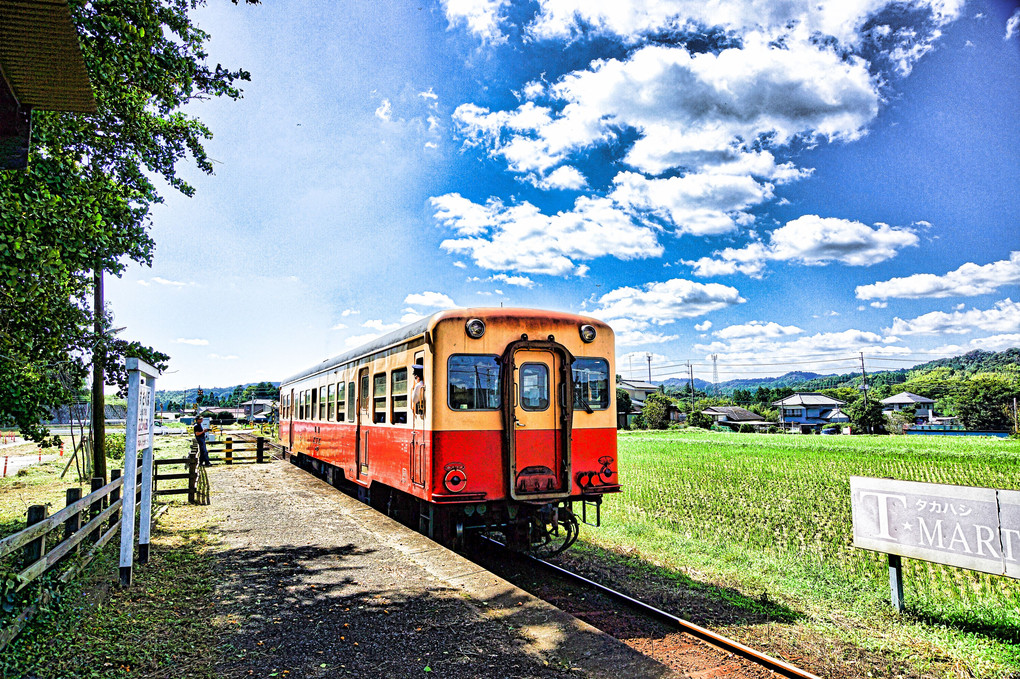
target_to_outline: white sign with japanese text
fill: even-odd
[[[1020,578],[1020,491],[923,483],[863,477],[850,477],[854,547],[946,564],[983,572]]]

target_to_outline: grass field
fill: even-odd
[[[855,645],[908,659],[922,677],[1020,677],[1020,581],[904,558],[907,615],[897,616],[890,611],[886,556],[852,547],[849,477],[853,475],[887,477],[915,481],[1020,489],[1020,441],[998,439],[919,437],[838,437],[738,434],[678,431],[622,433],[619,439],[619,464],[624,493],[607,501],[603,513],[604,529],[585,533],[590,541],[617,551],[637,550],[647,560],[757,597],[761,591],[804,614],[804,622]]]

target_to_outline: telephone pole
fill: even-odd
[[[693,381],[693,367],[692,363],[688,360],[687,366],[689,369],[689,382],[691,398],[691,413],[693,416],[695,405],[695,397]]]
[[[717,366],[717,361],[718,355],[714,353],[711,358],[713,365],[713,381],[714,393],[715,397],[719,397],[719,386],[718,388],[719,380]]]
[[[648,366],[648,382],[651,383],[652,377],[651,367],[652,355],[651,353],[647,353],[646,355]]]
[[[92,414],[92,426],[93,477],[107,478],[105,442],[105,397],[104,393],[105,331],[103,276],[103,269],[97,264],[94,273],[94,323],[95,343],[93,351]]]
[[[860,352],[860,357],[862,373],[862,388],[864,396],[865,410],[865,414],[869,409],[869,405],[867,377],[865,367],[863,352]],[[871,433],[870,422],[866,428],[867,433]]]

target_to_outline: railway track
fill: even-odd
[[[595,591],[615,602],[621,603],[635,611],[670,628],[677,630],[717,649],[745,660],[777,676],[793,679],[821,679],[817,675],[766,654],[634,598],[624,593],[539,558],[525,554],[513,553],[515,558],[549,573],[588,592]],[[722,679],[726,677],[743,677],[748,675],[735,668],[730,672],[720,667],[704,675]],[[508,550],[499,542],[480,536],[487,546],[506,554]]]

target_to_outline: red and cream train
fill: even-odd
[[[280,385],[280,443],[297,455],[299,462],[337,485],[354,483],[361,498],[443,541],[455,541],[471,530],[500,534],[512,547],[548,552],[566,549],[577,537],[579,521],[572,510],[577,501],[596,518],[603,493],[620,491],[616,462],[616,429],[613,331],[602,322],[581,316],[546,311],[494,308],[443,311],[293,376]],[[415,393],[415,371],[425,380]]]

